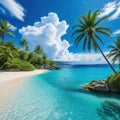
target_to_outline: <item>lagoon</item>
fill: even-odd
[[[48,72],[41,75],[38,75],[31,77],[25,81],[25,83],[16,90],[14,96],[11,96],[11,97],[7,104],[5,109],[0,111],[0,120],[105,120],[120,120],[120,99],[119,95],[109,94],[111,95],[105,94],[103,94],[86,92],[80,89],[83,86],[93,80],[98,80],[105,79],[111,74],[113,74],[112,70],[107,66],[105,65],[92,65],[94,66],[88,65],[74,65],[64,65],[61,70],[57,70],[49,71]]]

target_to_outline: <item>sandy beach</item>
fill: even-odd
[[[19,88],[25,81],[25,79],[26,79],[31,76],[44,73],[48,71],[46,70],[34,70],[36,71],[31,71],[25,72],[27,71],[23,72],[25,71],[15,72],[0,72],[0,108],[3,108],[4,105],[6,105],[8,100],[9,100],[10,96],[12,96],[15,92],[15,90]]]

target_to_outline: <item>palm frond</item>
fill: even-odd
[[[119,56],[115,55],[112,60],[113,64],[117,61],[118,57]]]
[[[96,22],[95,23],[93,26],[95,27],[96,26],[100,23],[108,18],[109,18],[109,16],[105,16],[101,18]]]
[[[97,10],[93,13],[92,20],[92,21],[93,26],[95,22],[97,17],[99,14],[99,10]]]
[[[13,37],[16,36],[14,34],[10,32],[7,32],[5,33]]]
[[[83,33],[79,35],[75,40],[76,47],[77,47],[79,43],[84,37],[86,33]]]
[[[105,30],[106,31],[112,33],[111,29],[103,26],[104,27],[100,27],[94,28],[101,31]]]
[[[76,21],[80,24],[82,24],[80,25],[86,27],[85,21],[83,20],[82,22],[82,19],[77,19]]]
[[[97,34],[94,34],[97,39],[102,43],[103,46],[104,44],[102,40]]]
[[[84,32],[84,29],[78,29],[80,30],[76,30],[72,33],[71,37],[73,37],[73,36],[82,32]]]
[[[110,38],[111,39],[110,33],[109,35],[107,32],[100,30],[96,29],[96,32],[100,32],[99,33],[104,35]]]
[[[115,46],[111,45],[110,44],[107,48],[117,49]]]

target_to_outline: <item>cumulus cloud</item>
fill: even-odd
[[[18,19],[22,21],[24,21],[24,19],[23,19],[25,15],[24,12],[24,8],[18,3],[14,0],[0,0],[0,5],[1,3],[3,7],[10,12],[12,16],[14,16]],[[3,8],[2,10],[4,10]]]
[[[77,53],[73,53],[69,51],[70,44],[67,40],[63,39],[62,41],[61,37],[65,34],[66,34],[67,30],[69,26],[66,22],[65,20],[61,21],[60,21],[58,16],[56,13],[52,13],[52,12],[48,14],[48,16],[41,17],[40,21],[35,22],[33,26],[27,25],[29,26],[23,27],[20,30],[19,28],[19,33],[21,34],[24,39],[25,37],[31,49],[32,50],[33,50],[35,46],[40,44],[47,54],[48,58],[53,59],[59,61],[77,61],[80,63],[86,63],[90,64],[95,63],[105,63],[105,61],[103,57],[98,53],[98,54],[93,53],[89,54]]]
[[[116,0],[117,1],[109,2],[106,4],[105,5],[102,9],[100,13],[99,17],[103,17],[107,15],[111,16],[109,18],[109,20],[114,20],[119,18],[120,14],[120,2]]]

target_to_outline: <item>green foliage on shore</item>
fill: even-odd
[[[114,89],[118,89],[119,91],[120,87],[120,72],[119,72],[115,73],[115,74],[108,77],[107,80],[108,83],[110,87]]]
[[[25,71],[29,71],[33,70],[37,68],[38,69],[42,67],[40,66],[49,65],[54,65],[54,61],[50,60],[47,59],[47,56],[41,46],[39,45],[36,46],[33,51],[29,51],[29,47],[26,39],[22,39],[20,43],[21,47],[25,49],[23,50],[21,50],[15,43],[11,41],[7,41],[5,40],[5,36],[6,34],[13,37],[16,36],[11,32],[11,28],[8,21],[0,20],[0,39],[1,37],[0,44],[0,70],[14,70]]]
[[[4,41],[0,41],[0,69],[3,70],[13,70],[28,71],[41,68],[41,66],[46,64],[49,65],[54,65],[54,61],[50,60],[48,60],[46,55],[43,50],[42,48],[40,52],[39,50],[39,55],[37,52],[37,54],[33,51],[29,52],[25,50],[20,50],[20,48],[16,47],[18,46],[13,43],[14,42],[8,41],[9,42]],[[43,54],[40,54],[41,53]]]
[[[12,60],[8,62],[7,61],[4,67],[7,69],[8,69],[15,70],[13,69],[23,71],[28,71],[35,70],[35,67],[31,64],[30,63],[20,59],[14,59]]]

